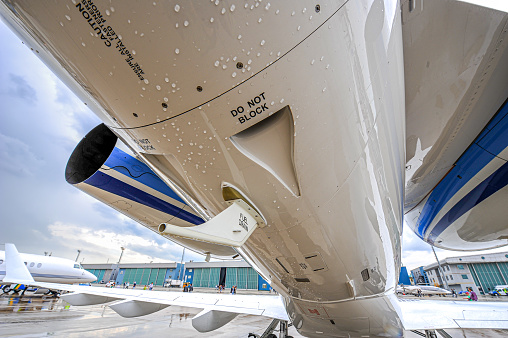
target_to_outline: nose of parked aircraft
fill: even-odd
[[[90,272],[89,271],[85,271],[85,274],[86,282],[93,282],[97,281],[97,277]]]

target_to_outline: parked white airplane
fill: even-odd
[[[57,1],[53,3],[3,0],[0,6],[0,15],[62,80],[104,121],[82,140],[72,155],[66,169],[66,181],[166,237],[198,252],[220,257],[241,255],[281,294],[288,317],[273,317],[291,321],[301,334],[309,336],[400,335],[404,328],[485,327],[508,327],[508,311],[493,304],[474,306],[454,303],[425,305],[399,301],[394,295],[400,264],[402,222],[404,218],[421,238],[441,248],[468,250],[490,248],[508,244],[507,209],[508,187],[508,104],[508,14],[464,2],[448,0],[408,1],[370,0],[260,2],[234,3],[211,2]],[[66,298],[76,305],[122,298],[127,300],[111,306],[123,315],[141,315],[160,309],[153,303],[178,304],[183,296],[168,299],[113,291],[85,290]],[[195,319],[202,331],[216,328],[218,324],[201,324],[207,318],[222,325],[244,310],[224,305],[222,298],[204,296],[187,302],[206,310]],[[136,154],[137,159],[114,149],[118,137]],[[244,308],[262,315],[260,300],[244,301]],[[477,315],[479,309],[486,309],[495,309],[495,322]]]
[[[68,284],[79,283],[88,283],[96,281],[97,277],[84,269],[80,264],[68,259],[49,256],[21,253],[21,259],[24,263],[33,277],[35,281],[41,282],[60,283]],[[3,281],[6,273],[6,264],[5,251],[0,251],[0,285],[9,284]]]
[[[453,294],[449,291],[445,289],[433,286],[421,285],[401,285],[396,287],[396,292],[399,293],[417,295],[418,295],[418,290],[420,290],[422,295],[449,295]]]
[[[418,286],[421,290],[423,295],[451,295],[452,293],[451,291],[441,288],[435,286],[431,286],[421,285],[422,286]]]

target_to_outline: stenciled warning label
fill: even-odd
[[[120,55],[126,56],[125,61],[132,71],[138,78],[140,80],[145,80],[144,71],[135,59],[133,55],[124,44],[120,37],[111,26],[106,24],[106,20],[92,0],[83,0],[75,5],[75,6],[82,16],[90,26],[93,31],[104,43],[105,47],[110,47],[115,46]]]
[[[247,101],[245,105],[239,106],[235,109],[231,110],[230,112],[233,117],[238,118],[239,123],[244,123],[256,117],[264,112],[269,110],[265,96],[265,92],[262,93]]]

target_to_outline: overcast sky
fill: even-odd
[[[120,246],[127,247],[121,262],[180,261],[183,249],[67,184],[64,178],[64,172],[67,161],[74,148],[81,138],[101,121],[54,76],[35,55],[0,20],[0,34],[2,45],[0,52],[0,212],[1,219],[0,243],[11,242],[16,244],[20,252],[43,254],[46,250],[56,256],[75,259],[78,249],[82,250],[79,261],[86,263],[101,263],[117,261],[120,254]],[[407,226],[404,230],[402,261],[409,269],[433,263],[435,259],[429,245],[417,238]],[[436,249],[440,259],[465,254]],[[204,257],[186,250],[185,260],[203,261]],[[508,251],[508,249],[498,249],[490,252]]]

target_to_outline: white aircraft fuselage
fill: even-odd
[[[199,2],[135,2],[63,1],[48,3],[17,1],[2,5],[1,14],[46,63],[161,180],[175,190],[191,214],[183,221],[162,207],[172,200],[153,186],[145,189],[131,171],[128,183],[164,201],[153,213],[141,198],[135,199],[119,187],[104,189],[116,177],[112,166],[100,164],[84,179],[71,178],[71,183],[155,231],[162,222],[190,226],[207,221],[228,207],[227,200],[243,199],[259,213],[266,225],[258,227],[242,246],[233,249],[210,241],[204,242],[169,235],[165,236],[196,251],[224,257],[240,253],[284,298],[289,316],[294,325],[303,335],[382,334],[401,335],[402,327],[397,311],[385,297],[394,293],[400,268],[401,238],[404,207],[406,122],[401,6],[395,1],[366,0],[274,3],[256,2],[241,3]],[[89,178],[96,170],[101,180]]]
[[[266,220],[267,226],[256,230],[238,252],[262,273],[285,298],[290,317],[303,335],[340,330],[353,319],[357,321],[355,330],[386,329],[382,312],[359,307],[344,314],[344,303],[364,298],[379,297],[394,290],[400,265],[400,243],[402,223],[404,148],[404,91],[400,13],[396,3],[328,1],[315,6],[306,2],[290,3],[283,6],[264,4],[216,6],[213,2],[198,2],[176,9],[177,3],[145,3],[146,8],[134,11],[131,3],[106,4],[68,1],[52,4],[18,3],[16,20],[22,20],[32,38],[45,47],[36,51],[49,56],[44,58],[124,142],[137,151],[152,169],[175,179],[210,218],[225,208],[223,187],[231,186],[254,205]],[[262,121],[267,121],[262,129],[250,135],[239,134]],[[398,331],[400,327],[395,320],[390,324]],[[141,16],[151,19],[140,24]]]
[[[68,259],[49,256],[21,253],[21,258],[27,267],[34,280],[40,282],[61,283],[65,284],[82,283],[89,283],[97,281],[97,277],[83,268],[80,264]],[[0,251],[0,282],[4,278],[6,269],[5,251]]]

